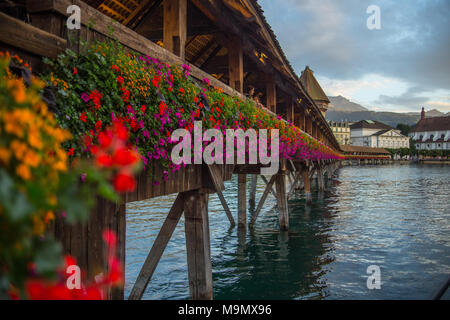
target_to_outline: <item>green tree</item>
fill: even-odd
[[[399,125],[398,123],[396,129],[400,130],[402,135],[408,136],[409,133],[412,127],[406,124],[399,123]]]

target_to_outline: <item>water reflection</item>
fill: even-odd
[[[403,299],[428,298],[450,272],[450,243],[448,235],[450,230],[450,208],[448,197],[450,190],[450,171],[448,167],[432,166],[365,166],[342,168],[334,180],[328,180],[327,190],[321,193],[313,192],[313,204],[309,206],[301,193],[297,193],[289,203],[290,221],[290,232],[279,232],[275,198],[270,194],[253,230],[230,229],[228,220],[216,195],[210,197],[211,250],[214,284],[214,298],[219,299]],[[175,197],[171,196],[128,205],[126,291],[127,295]],[[182,218],[143,298],[148,299],[185,299],[189,296],[184,235],[184,221]],[[380,265],[382,274],[382,290],[368,290],[366,286],[366,268],[373,264]],[[225,196],[232,212],[237,212],[237,178],[226,183]],[[258,193],[256,202],[261,196],[266,184],[259,179],[257,187]],[[249,221],[254,210],[250,208],[248,215]]]

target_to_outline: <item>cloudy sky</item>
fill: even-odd
[[[288,58],[299,76],[306,65],[310,66],[327,94],[344,96],[373,110],[402,112],[419,111],[423,105],[427,109],[437,109],[443,112],[450,112],[450,0],[276,0],[259,0],[268,21],[274,30]],[[371,30],[367,29],[367,19],[372,15],[365,12],[370,5],[378,5],[381,13],[381,30]]]

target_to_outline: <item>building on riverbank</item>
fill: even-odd
[[[372,120],[363,120],[350,125],[350,144],[353,146],[358,146],[376,148],[388,148],[392,149],[409,148],[410,144],[409,137],[402,135],[400,131],[380,122]]]
[[[450,150],[450,116],[442,117],[434,117],[426,118],[424,109],[422,107],[421,118],[417,124],[410,130],[409,136],[415,141],[415,145],[418,150]]]
[[[333,132],[333,133],[340,145],[349,145],[350,143],[350,126],[349,122],[340,121],[342,122],[329,121],[329,124]]]

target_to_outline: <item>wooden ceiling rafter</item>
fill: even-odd
[[[135,17],[128,22],[127,26],[134,30],[137,28],[153,14],[157,8],[161,6],[163,0],[157,0],[153,3],[149,3],[144,9],[143,8],[144,12],[140,18],[137,18],[136,14]]]

